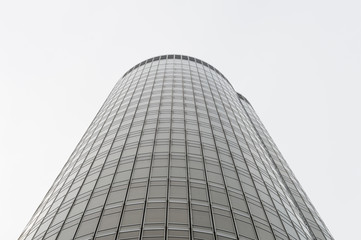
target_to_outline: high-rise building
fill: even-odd
[[[326,227],[250,104],[242,95],[236,92],[226,78],[214,67],[196,58],[180,55],[165,55],[146,60],[131,68],[118,82],[94,119],[28,224],[19,239],[24,240],[50,239],[55,240],[82,239],[112,240],[117,239],[259,239],[265,240],[278,239],[315,239],[326,240],[333,239]]]

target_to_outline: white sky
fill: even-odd
[[[244,95],[252,104],[331,232],[336,239],[358,239],[361,220],[361,161],[359,152],[361,131],[361,95],[361,2],[348,0],[260,1],[93,1],[64,1],[0,1],[0,8],[0,191],[0,225],[1,239],[17,239],[22,231],[117,80],[134,65],[156,55],[176,53],[197,57],[213,65],[227,77],[237,91]]]

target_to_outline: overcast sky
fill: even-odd
[[[356,239],[360,237],[361,195],[361,160],[360,156],[361,116],[360,104],[361,100],[361,2],[348,0],[338,1],[329,0],[277,1],[184,1],[0,1],[0,8],[0,190],[0,225],[1,239],[17,239],[28,222],[88,126],[118,79],[134,65],[148,58],[163,54],[179,53],[199,58],[213,65],[227,77],[236,90],[248,98],[283,154],[335,239]]]

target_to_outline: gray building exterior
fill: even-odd
[[[146,60],[130,69],[117,83],[82,138],[23,232],[19,240],[49,239],[54,240],[83,239],[111,240],[118,239],[245,239],[298,239],[313,239],[328,240],[333,238],[250,104],[242,95],[236,92],[226,78],[214,67],[198,59],[182,55],[164,55]]]

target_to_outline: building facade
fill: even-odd
[[[307,239],[329,240],[333,238],[248,101],[234,90],[226,78],[214,67],[198,59],[181,55],[165,55],[146,60],[130,69],[118,82],[106,100],[21,235],[19,240],[32,240],[49,239],[53,240],[86,239],[108,240],[121,239],[251,239],[255,240],[288,239],[300,240]]]

